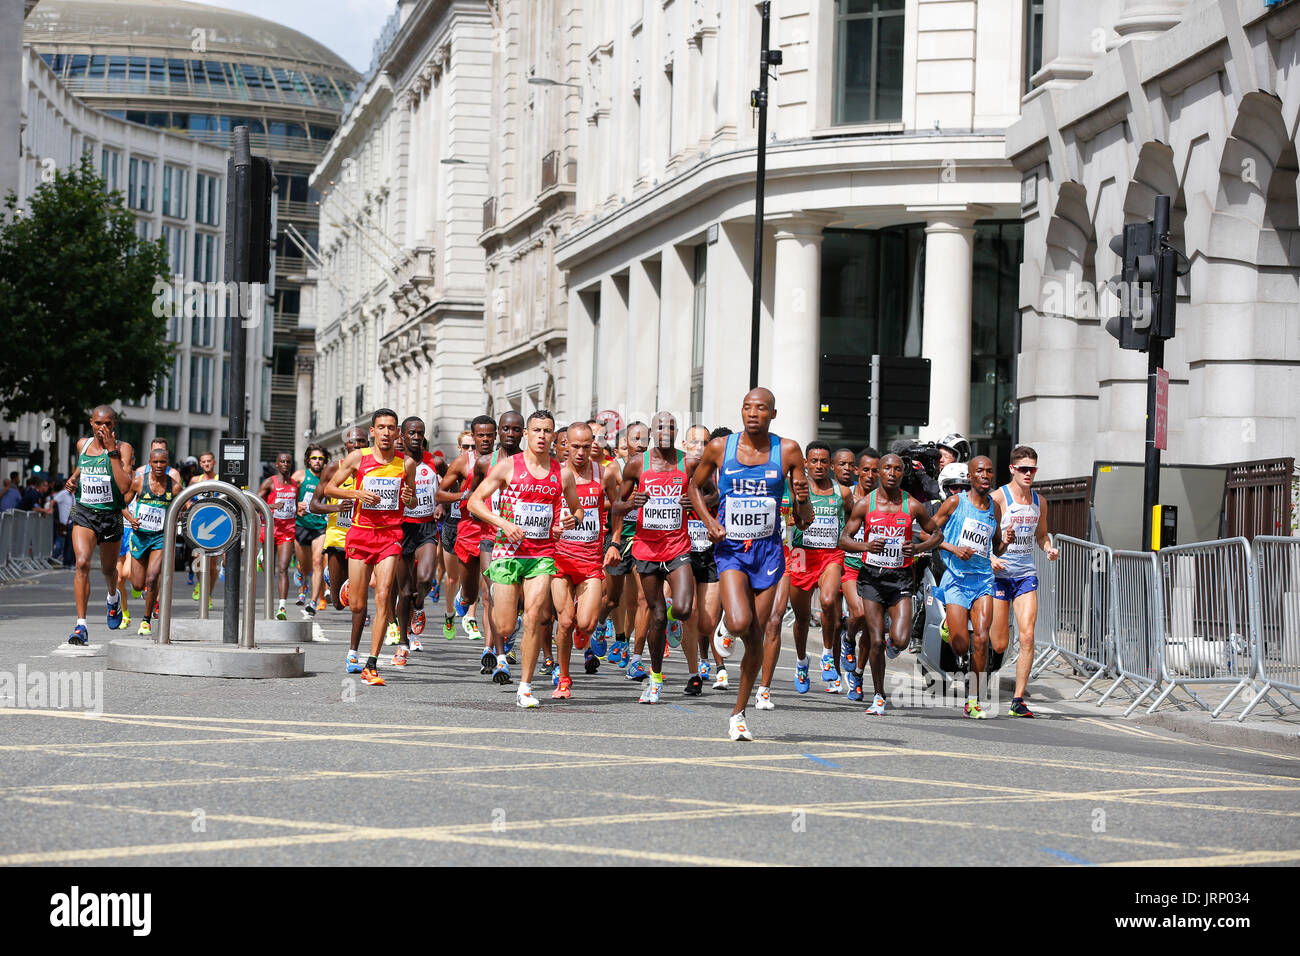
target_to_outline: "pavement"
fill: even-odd
[[[756,742],[734,744],[725,737],[734,691],[684,697],[684,655],[672,652],[661,706],[637,705],[640,686],[606,663],[594,677],[583,674],[575,653],[574,699],[552,702],[548,680],[534,681],[543,706],[531,712],[514,707],[515,686],[498,687],[477,673],[481,642],[442,639],[438,616],[431,613],[424,648],[403,671],[380,659],[387,687],[369,687],[344,672],[347,616],[329,609],[319,615],[327,642],[305,645],[308,676],[294,680],[235,681],[105,672],[105,658],[57,655],[71,627],[71,573],[52,570],[0,588],[0,699],[0,857],[0,865],[560,864],[640,865],[1231,865],[1300,863],[1300,754],[1293,749],[1294,720],[1216,721],[1201,731],[1197,713],[1168,712],[1180,725],[1120,716],[1123,707],[1070,699],[1083,681],[1054,666],[1029,688],[1034,721],[1006,717],[1009,694],[1002,691],[995,720],[968,721],[957,703],[922,694],[915,658],[906,652],[888,668],[891,709],[882,719],[821,688],[814,655],[813,689],[801,696],[792,687],[793,654],[787,641],[773,690],[774,712],[747,711]],[[102,578],[92,577],[91,641],[117,637],[104,626]],[[76,708],[50,706],[73,685],[59,674],[75,675],[83,694]],[[175,602],[178,616],[196,613],[181,576]]]

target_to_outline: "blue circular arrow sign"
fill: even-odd
[[[237,540],[237,524],[233,511],[229,505],[218,499],[208,499],[192,507],[186,519],[184,529],[186,537],[194,548],[208,553],[223,552]]]

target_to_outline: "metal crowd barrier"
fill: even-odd
[[[1112,670],[1114,651],[1111,633],[1111,593],[1110,578],[1113,552],[1110,548],[1060,534],[1055,542],[1060,553],[1055,571],[1050,610],[1046,616],[1040,606],[1036,642],[1047,636],[1048,650],[1036,662],[1030,676],[1036,677],[1053,662],[1060,659],[1089,674],[1088,681],[1073,695],[1077,699],[1097,681]]]
[[[1243,689],[1252,685],[1258,657],[1256,628],[1258,592],[1251,546],[1243,537],[1165,548],[1158,553],[1163,607],[1160,630],[1152,632],[1152,638],[1160,640],[1159,655],[1164,689],[1147,710],[1151,714],[1179,688],[1206,711],[1212,709],[1195,689],[1218,685],[1231,689],[1211,715],[1217,718]]]
[[[1034,659],[1031,665],[1031,674],[1053,651],[1049,635],[1054,631],[1057,618],[1056,607],[1056,582],[1058,562],[1051,561],[1046,553],[1035,545],[1034,552],[1035,569],[1038,580],[1038,607],[1035,625]],[[1018,625],[1013,607],[1008,609],[1010,636],[1007,654],[1004,659],[1003,668],[1012,667],[1017,663],[1021,651]]]
[[[1164,621],[1164,602],[1160,564],[1156,553],[1120,551],[1112,555],[1111,631],[1115,650],[1116,679],[1097,702],[1099,707],[1120,687],[1130,683],[1136,687],[1134,698],[1123,714],[1128,716],[1161,686]]]
[[[12,511],[0,512],[0,580],[9,580],[17,576],[17,571],[11,566],[13,555],[13,543],[15,523]]]
[[[1300,537],[1257,536],[1252,543],[1254,566],[1252,605],[1255,625],[1254,657],[1257,677],[1263,684],[1237,718],[1240,722],[1262,701],[1266,701],[1280,713],[1284,709],[1270,698],[1274,690],[1298,707],[1300,703],[1293,694],[1300,693]]]

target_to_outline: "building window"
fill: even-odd
[[[221,180],[216,176],[199,173],[196,177],[196,221],[208,225],[217,226],[221,224]]]
[[[158,410],[176,411],[180,409],[180,394],[182,387],[182,374],[181,357],[177,356],[169,373],[160,379],[157,386],[157,397],[156,406]]]
[[[211,307],[213,303],[205,296],[202,313],[191,316],[191,347],[196,348],[212,348],[214,335],[214,316],[216,309]]]
[[[263,365],[261,368],[261,409],[263,421],[269,421],[271,417],[271,372],[268,366]]]
[[[207,452],[213,452],[212,437],[212,431],[208,429],[197,429],[191,428],[189,435],[189,454],[196,458]]]
[[[601,342],[601,295],[599,289],[589,294],[588,313],[592,318],[593,359],[592,364],[592,414],[596,411],[599,399]]]
[[[167,216],[178,218],[185,218],[187,207],[188,170],[166,165],[163,169],[162,188],[162,213]]]
[[[118,190],[120,178],[120,153],[104,147],[101,152],[101,178],[105,181],[106,191],[111,192]]]
[[[169,265],[172,275],[183,274],[185,269],[186,232],[182,227],[163,225],[162,230],[162,235],[167,246]]]
[[[703,388],[705,345],[706,305],[707,244],[702,243],[694,248],[693,277],[693,303],[691,363],[690,409],[693,424],[698,422],[703,410]]]
[[[903,42],[905,0],[836,0],[835,123],[846,124],[900,121],[902,117]]]
[[[153,210],[152,172],[153,162],[135,157],[131,157],[129,161],[127,206],[130,208],[148,212]]]
[[[147,242],[150,238],[150,223],[147,219],[139,218],[136,221],[136,236],[143,242]]]
[[[1023,92],[1027,93],[1032,87],[1032,77],[1042,68],[1042,38],[1044,14],[1044,0],[1027,0],[1026,7],[1024,71],[1024,83]]]
[[[192,278],[200,282],[215,282],[216,268],[216,260],[217,238],[214,234],[196,233],[194,248],[194,265]]]
[[[213,359],[208,357],[191,356],[191,375],[189,393],[189,412],[199,414],[211,414],[213,406],[213,384],[212,379]]]

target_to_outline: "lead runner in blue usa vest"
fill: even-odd
[[[737,701],[730,718],[729,735],[732,740],[754,740],[743,712],[761,664],[764,630],[785,568],[779,507],[788,478],[793,495],[796,527],[806,529],[814,520],[802,451],[798,442],[770,434],[769,427],[777,412],[773,394],[763,387],[748,391],[740,409],[744,432],[710,441],[687,486],[692,508],[704,521],[714,546],[727,634],[715,641],[715,648],[723,659],[730,657],[737,635],[746,645],[737,690]],[[704,489],[716,482],[720,498],[716,519],[706,505]]]

